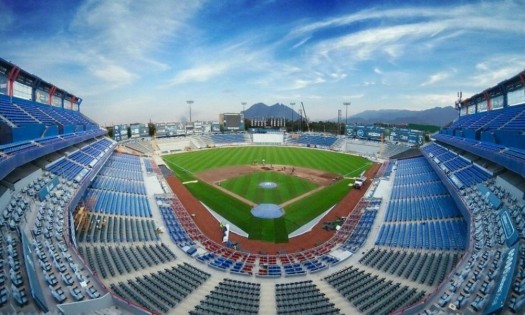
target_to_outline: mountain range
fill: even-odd
[[[278,103],[270,106],[263,103],[256,103],[248,108],[245,112],[245,118],[252,119],[271,118],[278,117],[282,118],[283,117],[287,120],[297,120],[301,117],[297,112],[288,106]]]
[[[446,125],[457,118],[457,111],[451,106],[446,107],[435,107],[430,109],[418,111],[410,110],[382,109],[384,110],[367,110],[357,114],[348,117],[348,123],[363,123],[368,124],[375,123],[404,124],[412,123],[439,126],[441,127]],[[288,120],[297,120],[301,117],[298,112],[288,106],[278,103],[270,106],[263,103],[256,103],[248,108],[245,112],[246,119],[259,119],[265,117],[284,117]],[[329,120],[332,121],[337,121],[337,117]],[[343,121],[346,119],[342,117]]]
[[[448,124],[457,118],[458,114],[454,107],[450,106],[446,107],[436,107],[420,111],[387,109],[381,110],[368,110],[349,117],[349,123],[375,123],[379,122],[393,124],[409,124],[407,123],[417,124],[432,125],[441,127]]]

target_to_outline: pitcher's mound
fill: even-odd
[[[277,187],[277,184],[274,182],[264,181],[266,182],[263,182],[259,183],[259,187],[263,188],[264,189],[273,189]]]

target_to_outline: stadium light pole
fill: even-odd
[[[246,122],[245,111],[245,107],[247,103],[248,102],[241,102],[241,104],[243,107],[243,116],[244,130],[246,130]]]
[[[191,106],[194,102],[193,100],[190,100],[186,101],[189,106],[189,121],[191,124],[192,119],[191,110]]]
[[[348,124],[348,106],[352,105],[351,104],[351,102],[345,102],[342,104],[346,107],[345,122],[345,130]]]
[[[294,128],[294,111],[293,107],[295,106],[295,102],[291,102],[290,105],[292,109],[292,115],[291,132],[293,132]]]
[[[352,105],[351,104],[351,102],[343,102],[343,104],[346,108],[345,119],[345,135],[346,137],[346,133],[348,122],[348,106]],[[348,142],[348,139],[346,139],[345,144],[345,152],[348,152],[347,146]]]
[[[245,113],[245,107],[247,104],[247,102],[241,102],[241,104],[243,107],[243,116]]]

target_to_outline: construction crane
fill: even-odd
[[[310,132],[309,123],[306,113],[305,108],[303,102],[301,102],[301,105],[303,110],[305,121],[307,125],[307,131]]]

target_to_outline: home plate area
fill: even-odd
[[[284,215],[284,211],[279,205],[273,204],[262,203],[252,208],[251,213],[254,216],[259,218],[268,219],[280,218]]]

